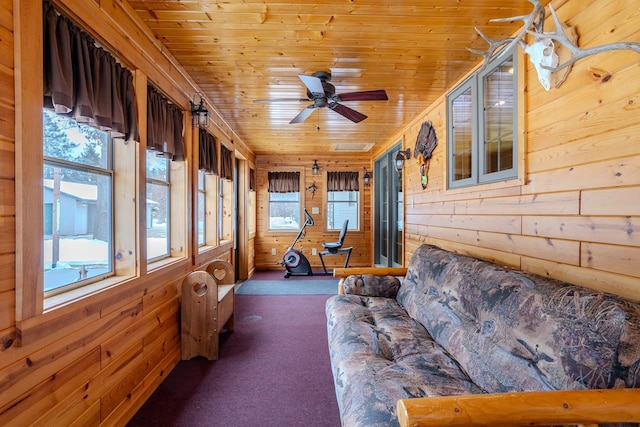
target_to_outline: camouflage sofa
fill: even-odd
[[[398,426],[396,406],[399,399],[426,397],[527,391],[626,388],[640,387],[640,304],[610,295],[546,278],[514,271],[489,262],[449,252],[430,245],[423,245],[414,252],[402,283],[392,276],[357,275],[348,277],[341,282],[345,294],[332,296],[326,303],[329,347],[336,391],[343,426]]]

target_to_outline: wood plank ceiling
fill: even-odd
[[[131,6],[204,92],[205,99],[216,108],[235,132],[256,154],[309,153],[325,154],[340,149],[360,150],[391,138],[420,114],[480,59],[466,48],[486,49],[486,43],[474,32],[476,26],[492,38],[507,37],[520,27],[522,23],[490,23],[491,19],[528,14],[533,8],[527,0],[285,0],[278,1],[148,0],[128,0]],[[297,74],[310,75],[317,71],[330,71],[336,94],[385,88],[389,101],[348,101],[345,105],[367,115],[368,119],[356,124],[327,108],[316,109],[303,123],[288,124],[309,102],[283,102],[259,104],[252,100],[276,98],[307,98],[306,89]]]

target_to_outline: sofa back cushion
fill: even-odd
[[[422,245],[412,256],[405,279],[396,297],[411,316],[423,324],[432,335],[461,365],[475,383],[489,392],[502,392],[532,390],[640,387],[640,305],[620,298],[543,277],[517,272],[486,261],[452,253],[430,245]]]

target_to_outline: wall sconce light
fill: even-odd
[[[404,162],[406,160],[410,158],[410,148],[405,149],[407,150],[399,150],[395,158],[395,167],[398,173],[401,173],[403,168]]]
[[[319,167],[317,163],[317,160],[314,160],[314,163],[312,167],[312,171],[313,175],[318,175],[319,173]]]
[[[366,167],[364,168],[365,172],[363,177],[364,185],[365,187],[369,187],[371,179],[372,179],[371,175],[367,169]]]
[[[202,94],[198,91],[194,96],[194,100],[190,102],[193,125],[202,128],[208,127],[209,121],[209,112],[204,105],[204,100]],[[199,96],[199,102],[196,101]]]

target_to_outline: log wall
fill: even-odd
[[[412,150],[422,121],[429,120],[434,123],[439,141],[430,164],[428,188],[422,190],[419,169],[414,161],[405,164],[405,185],[406,263],[417,246],[424,242],[435,244],[447,249],[497,261],[516,268],[640,300],[640,136],[640,56],[634,52],[616,51],[588,57],[577,62],[563,85],[546,93],[539,83],[535,71],[527,58],[519,94],[523,115],[520,125],[523,138],[520,149],[520,180],[509,181],[453,190],[446,190],[446,99],[444,95],[410,125],[372,154],[378,156],[400,139]],[[634,1],[622,2],[616,6],[608,0],[598,0],[586,8],[577,0],[553,3],[561,20],[577,28],[580,47],[587,47],[620,41],[640,41],[640,27],[630,24],[637,21],[638,11]]]
[[[39,164],[40,150],[17,154],[18,149],[28,146],[17,131],[21,102],[14,87],[41,85],[42,77],[36,66],[21,74],[15,72],[17,64],[41,61],[41,52],[25,52],[18,40],[19,30],[15,28],[19,9],[37,11],[41,9],[41,0],[0,0],[0,272],[0,426],[46,425],[124,425],[180,360],[180,291],[182,280],[190,271],[202,268],[213,259],[233,260],[233,242],[229,241],[199,253],[195,247],[185,250],[187,256],[152,271],[141,268],[141,273],[118,285],[48,311],[30,302],[36,313],[19,312],[16,300],[23,290],[17,283],[25,280],[25,276],[39,277],[42,273],[37,256],[29,262],[16,241],[42,240],[37,227],[19,226],[20,210],[16,201],[17,185],[28,179],[18,172],[18,158],[24,158],[21,164],[28,164],[30,154],[35,165]],[[193,84],[182,70],[173,67],[172,63],[144,33],[144,27],[134,20],[127,5],[117,0],[88,1],[84,0],[63,0],[55,3],[133,69],[138,79],[151,80],[184,108],[188,108],[188,94],[194,94]],[[220,118],[213,115],[211,131],[251,165],[255,165],[253,155]],[[22,41],[31,38],[37,45],[39,24],[36,19],[34,33],[22,35]],[[186,161],[187,167],[198,163],[191,158]],[[186,191],[194,192],[191,179]],[[188,193],[183,199],[191,201],[195,198]],[[253,241],[246,245],[253,254]],[[196,236],[187,236],[186,241],[193,242]],[[246,263],[251,269],[253,262],[250,258]],[[190,155],[198,151],[188,147]],[[41,100],[27,100],[35,105]],[[36,254],[39,248],[30,248]]]
[[[326,171],[358,171],[362,180],[365,166],[371,173],[371,165],[368,154],[356,153],[334,155],[326,154],[319,156],[300,155],[280,156],[258,155],[256,159],[257,167],[256,181],[257,215],[257,230],[255,248],[255,258],[256,268],[269,270],[284,269],[278,263],[297,235],[298,231],[268,231],[268,184],[267,177],[269,171],[301,171],[301,207],[306,207],[314,219],[315,225],[306,229],[306,236],[297,243],[295,248],[301,250],[309,260],[314,270],[323,270],[319,256],[311,254],[314,248],[319,252],[323,250],[322,242],[338,241],[339,231],[326,231]],[[360,230],[348,230],[343,247],[353,247],[349,263],[350,266],[364,266],[371,265],[371,238],[372,216],[371,203],[373,186],[367,187],[360,185],[360,193],[361,225]],[[344,266],[345,255],[335,255],[324,258],[327,269]],[[318,160],[320,171],[319,175],[312,175],[314,159]],[[318,189],[313,194],[305,189],[314,183]],[[319,214],[311,214],[314,207],[318,209]],[[272,255],[272,249],[276,249],[276,254]]]

